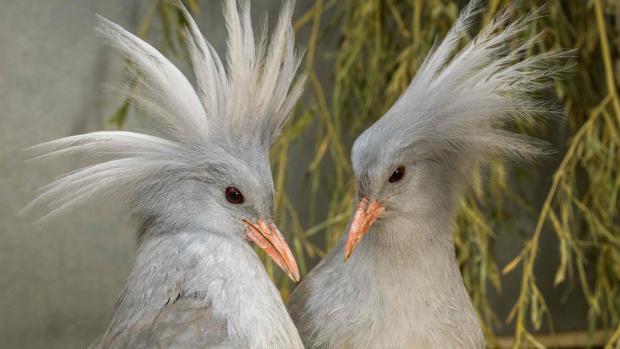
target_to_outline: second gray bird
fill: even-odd
[[[554,78],[569,68],[562,60],[571,54],[565,51],[548,52],[525,58],[523,54],[538,42],[540,35],[521,43],[518,39],[538,13],[511,22],[509,11],[497,17],[465,47],[458,50],[460,40],[474,21],[478,6],[472,2],[463,12],[445,39],[428,55],[408,88],[391,109],[356,140],[352,150],[352,161],[359,201],[346,233],[337,245],[292,293],[287,306],[307,348],[361,349],[366,348],[423,349],[484,348],[485,343],[478,318],[462,280],[452,240],[452,232],[458,200],[467,185],[473,168],[496,156],[530,158],[540,152],[539,142],[502,129],[502,125],[516,120],[557,115],[552,108],[534,98],[535,93],[548,87]]]

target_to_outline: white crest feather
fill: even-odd
[[[455,152],[471,157],[483,158],[489,155],[504,155],[528,158],[541,152],[540,141],[501,129],[508,122],[524,118],[556,116],[558,112],[552,107],[536,98],[536,94],[552,85],[553,80],[572,70],[570,60],[574,51],[557,50],[531,56],[526,58],[525,53],[540,41],[540,34],[524,42],[517,37],[525,31],[529,23],[538,17],[542,10],[534,11],[528,16],[511,21],[512,7],[499,15],[469,43],[460,50],[456,50],[460,40],[469,29],[478,11],[479,1],[472,1],[463,11],[445,39],[428,55],[408,88],[391,109],[377,123],[367,130],[375,138],[401,148],[409,147],[414,143],[422,145],[423,151],[440,155]],[[357,141],[356,147],[360,147],[371,138],[362,136]]]
[[[225,149],[227,143],[244,148],[249,152],[267,153],[290,114],[301,93],[304,78],[294,80],[301,58],[294,48],[294,34],[291,22],[293,4],[286,0],[277,25],[268,46],[266,25],[258,41],[254,38],[248,1],[244,1],[239,12],[236,0],[226,0],[225,13],[229,35],[227,70],[209,42],[204,39],[193,19],[181,3],[177,2],[187,21],[187,41],[192,63],[196,76],[196,89],[172,63],[153,47],[121,27],[100,16],[97,29],[109,43],[120,50],[136,67],[131,73],[139,88],[130,96],[157,120],[163,133],[161,137],[125,131],[98,132],[68,137],[41,144],[29,149],[37,158],[78,153],[89,155],[103,155],[107,160],[71,173],[42,188],[41,193],[26,209],[41,203],[52,205],[52,210],[47,217],[79,204],[94,194],[116,192],[129,201],[132,193],[153,183],[169,169],[191,169],[200,157],[208,157],[210,152]]]
[[[260,145],[270,145],[279,134],[291,111],[302,92],[304,77],[294,80],[302,57],[296,53],[294,45],[294,33],[291,23],[293,6],[291,2],[285,2],[277,25],[271,37],[271,43],[267,44],[265,26],[257,41],[254,35],[250,15],[249,1],[244,1],[239,12],[236,1],[228,0],[225,6],[226,21],[229,33],[227,60],[228,70],[227,75],[220,60],[209,43],[205,41],[194,22],[184,8],[188,22],[188,44],[193,63],[196,68],[196,77],[200,95],[204,95],[205,107],[211,126],[219,132],[222,128],[233,133],[237,130],[244,133],[244,139],[249,134],[255,134],[256,139],[250,140]]]

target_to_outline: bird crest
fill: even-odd
[[[177,67],[152,46],[109,20],[99,16],[98,31],[108,43],[122,52],[134,64],[130,72],[138,87],[129,96],[157,122],[158,135],[123,131],[105,131],[67,137],[37,145],[29,149],[39,158],[76,153],[105,156],[106,160],[73,172],[43,187],[40,194],[26,209],[40,203],[50,204],[54,208],[45,218],[74,206],[96,193],[120,192],[123,197],[135,199],[136,192],[144,192],[145,187],[157,185],[159,178],[176,175],[190,176],[199,171],[216,171],[222,162],[233,162],[250,151],[253,158],[268,159],[268,150],[281,131],[301,93],[305,77],[295,77],[302,57],[294,45],[294,32],[291,24],[293,5],[292,1],[285,1],[273,33],[268,40],[266,22],[256,38],[251,23],[249,1],[243,1],[239,7],[237,0],[226,0],[224,11],[228,31],[226,67],[209,42],[205,40],[191,16],[180,1],[175,2],[185,16],[187,45],[195,75],[195,88]]]
[[[574,66],[570,61],[575,52],[570,50],[553,50],[527,57],[525,53],[541,41],[542,33],[524,41],[518,37],[528,29],[528,24],[540,16],[545,7],[537,10],[524,17],[513,19],[514,5],[495,17],[484,29],[462,48],[458,45],[476,20],[476,15],[480,13],[480,1],[473,0],[463,11],[445,38],[431,50],[421,65],[407,89],[386,114],[360,136],[356,142],[353,151],[354,168],[359,172],[374,160],[368,156],[378,152],[372,149],[381,149],[385,153],[410,151],[410,158],[430,157],[439,160],[444,159],[456,166],[462,163],[474,163],[485,160],[490,156],[518,157],[528,159],[544,151],[541,142],[529,137],[505,130],[502,126],[514,121],[561,116],[561,111],[538,99],[536,94],[553,84],[554,79],[569,73]],[[382,152],[377,157],[386,157]]]

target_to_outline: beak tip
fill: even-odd
[[[300,275],[298,267],[294,257],[290,249],[281,233],[273,223],[269,225],[259,218],[256,224],[244,219],[243,221],[248,225],[248,239],[256,244],[265,251],[270,258],[295,282],[300,282]]]
[[[300,281],[300,275],[298,270],[294,270],[290,271],[287,271],[287,273],[289,277],[292,281],[296,282],[296,283]]]
[[[294,282],[299,282],[301,278],[300,279],[300,274],[296,264],[295,264],[293,269],[292,270],[289,274],[289,275]]]

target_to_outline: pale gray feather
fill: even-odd
[[[116,305],[108,328],[91,347],[98,348],[203,348],[302,348],[301,341],[277,290],[254,251],[245,238],[245,225],[241,219],[272,221],[274,188],[269,161],[269,148],[279,133],[300,93],[303,79],[295,79],[301,56],[295,50],[291,20],[293,3],[286,1],[273,35],[268,41],[265,29],[258,43],[253,35],[248,1],[238,10],[236,0],[226,0],[225,13],[229,34],[228,59],[226,68],[182,4],[177,2],[188,23],[187,38],[197,84],[196,90],[182,72],[152,46],[112,22],[100,17],[98,30],[108,43],[117,48],[135,64],[131,73],[138,87],[130,96],[150,114],[160,131],[158,136],[124,131],[96,132],[68,137],[41,144],[28,149],[39,160],[77,154],[87,155],[94,163],[66,175],[43,187],[39,195],[26,209],[36,206],[49,207],[49,212],[43,219],[62,213],[96,197],[113,199],[124,205],[139,230],[140,243],[135,264]],[[233,205],[225,199],[225,189],[232,186],[238,188],[246,199],[243,204]]]
[[[559,116],[559,112],[536,98],[536,94],[550,86],[554,79],[569,71],[572,52],[559,50],[526,57],[523,52],[537,44],[540,34],[522,43],[519,37],[540,12],[512,21],[510,9],[499,15],[470,42],[459,50],[460,40],[473,24],[480,2],[472,1],[463,11],[443,41],[430,52],[407,89],[385,115],[358,137],[352,149],[352,161],[359,195],[381,203],[385,210],[364,237],[346,263],[343,257],[345,235],[339,243],[292,293],[288,305],[306,348],[425,348],[455,348],[482,349],[485,345],[478,319],[462,280],[451,237],[458,196],[467,185],[473,168],[498,156],[529,159],[542,152],[539,141],[505,130],[505,125],[518,120]],[[405,172],[403,179],[393,183],[388,179],[399,166]]]

